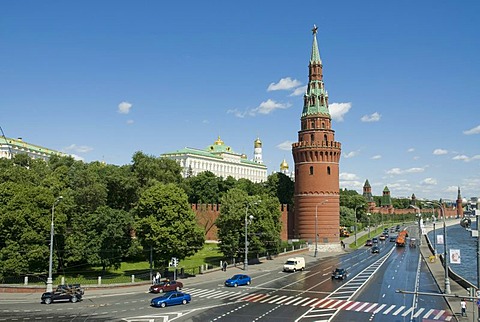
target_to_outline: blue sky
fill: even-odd
[[[293,170],[291,143],[297,141],[304,88],[308,81],[308,64],[311,48],[313,23],[318,26],[318,41],[336,138],[342,145],[340,168],[340,187],[361,191],[366,178],[371,183],[373,195],[380,195],[386,185],[394,197],[442,198],[455,199],[460,185],[463,197],[480,196],[480,120],[478,116],[480,61],[480,42],[479,1],[383,1],[170,1],[3,1],[0,5],[0,124],[7,137],[22,137],[25,141],[76,155],[87,162],[98,160],[120,165],[130,163],[134,152],[141,151],[154,156],[186,147],[205,148],[219,136],[235,151],[253,157],[253,142],[257,136],[263,141],[263,158],[270,172],[277,170],[284,157]]]

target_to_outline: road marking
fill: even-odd
[[[406,308],[404,307],[406,306],[401,306],[400,308],[393,313],[391,314],[395,316],[397,315]]]
[[[419,316],[425,309],[424,308],[420,308],[419,311],[417,311],[416,315],[415,313],[413,317],[415,317],[415,318]]]

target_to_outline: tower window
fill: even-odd
[[[310,166],[309,171],[310,171],[310,175],[313,175],[314,173],[313,166]]]
[[[324,137],[324,141],[329,141],[327,139],[327,135],[325,133]]]
[[[315,127],[315,123],[313,122],[311,122],[311,128],[314,129]]]
[[[323,121],[321,124],[322,129],[323,128],[325,128],[325,123]]]
[[[331,174],[331,170],[329,166],[327,168],[327,174],[330,175]]]
[[[311,142],[314,142],[314,136],[315,135],[311,134],[310,139]]]

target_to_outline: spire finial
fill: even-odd
[[[312,34],[315,35],[316,34],[318,29],[316,25],[315,24],[313,25]]]

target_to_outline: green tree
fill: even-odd
[[[190,177],[185,179],[186,190],[189,191],[189,202],[199,204],[214,204],[219,203],[220,199],[220,195],[219,184],[222,180],[221,178],[216,176],[210,171],[206,171],[198,174],[198,175]]]
[[[245,218],[254,217],[248,225],[249,254],[257,254],[269,252],[274,253],[278,250],[278,246],[280,242],[280,236],[281,226],[280,219],[281,215],[279,207],[280,205],[277,198],[267,194],[250,196],[245,191],[235,188],[227,192],[222,199],[221,203],[222,205],[220,214],[216,222],[220,244],[220,248],[224,255],[230,258],[234,259],[242,255],[245,249],[244,245],[245,235]]]
[[[176,161],[166,158],[157,158],[153,156],[149,156],[141,152],[137,152],[132,156],[133,163],[132,168],[133,172],[136,177],[141,188],[144,189],[154,185],[157,183],[174,183],[179,184],[182,180],[182,169]]]
[[[205,240],[203,231],[197,224],[195,215],[191,208],[186,195],[182,189],[173,184],[165,184],[157,183],[143,192],[140,197],[136,211],[138,217],[137,230],[137,235],[140,239],[145,251],[149,251],[151,246],[153,249],[153,256],[155,264],[166,264],[171,257],[175,257],[182,259],[192,255],[202,248]]]
[[[276,196],[281,204],[288,204],[292,205],[294,198],[294,183],[291,178],[282,173],[276,172],[268,176],[266,184],[266,188],[272,195]]]

